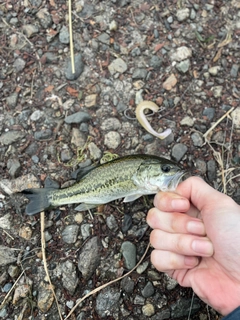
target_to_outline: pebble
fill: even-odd
[[[65,123],[71,124],[73,123],[77,123],[77,124],[88,121],[92,118],[91,117],[89,113],[81,111],[77,112],[68,116],[64,119]]]
[[[97,98],[98,95],[96,94],[90,94],[92,95],[87,95],[85,98],[85,107],[87,107],[87,108],[96,106]]]
[[[85,224],[81,224],[81,234],[84,241],[91,236],[91,234],[92,226],[90,224],[86,223]]]
[[[187,59],[191,57],[192,55],[192,50],[189,48],[185,46],[181,46],[183,47],[180,47],[175,50],[170,52],[170,59],[173,61],[177,61],[179,62]]]
[[[192,299],[181,298],[181,296],[177,301],[177,302],[170,305],[171,311],[171,319],[190,316],[189,315],[190,313],[190,307],[191,309],[191,315],[192,315],[198,311],[199,311],[201,307],[198,298],[194,298],[193,302],[192,304]]]
[[[13,93],[9,96],[6,99],[6,101],[9,107],[13,109],[16,107],[18,99],[19,93],[15,92]]]
[[[105,44],[108,45],[109,45],[110,41],[110,36],[106,33],[102,33],[102,34],[97,37],[97,38],[100,42]]]
[[[138,274],[142,274],[147,268],[149,264],[149,263],[150,262],[146,261],[142,263],[137,267],[136,271]]]
[[[65,44],[69,44],[70,38],[69,32],[67,27],[66,26],[62,26],[62,28],[60,30],[59,35],[59,39],[61,43]]]
[[[73,156],[73,152],[68,148],[61,150],[60,156],[61,162],[66,163],[71,160]]]
[[[207,117],[209,121],[212,121],[214,117],[215,113],[215,108],[206,108],[205,110],[204,108],[203,115],[203,116]]]
[[[178,284],[178,282],[177,281],[166,274],[164,274],[164,277],[166,281],[166,286],[167,290],[173,290]]]
[[[132,79],[145,79],[147,75],[148,72],[147,69],[143,68],[138,68],[134,70],[132,77]]]
[[[3,266],[16,262],[17,258],[16,259],[15,252],[17,251],[12,250],[12,249],[2,245],[0,245],[0,266]]]
[[[93,274],[99,265],[101,257],[100,250],[101,252],[101,245],[97,235],[89,240],[82,246],[80,254],[78,260],[78,268],[79,270],[82,274],[83,278],[87,280],[90,279]]]
[[[32,230],[30,226],[23,225],[19,230],[19,236],[26,240],[30,240],[32,236]]]
[[[185,60],[184,60],[176,64],[176,67],[178,71],[182,73],[186,73],[189,69],[190,65],[190,61],[191,60],[187,59]]]
[[[25,60],[21,59],[23,58],[18,58],[14,61],[13,65],[15,69],[16,72],[20,72],[21,71],[25,68],[26,64]]]
[[[52,25],[52,19],[50,14],[46,8],[43,8],[39,10],[36,15],[39,20],[41,25],[42,25],[42,27],[46,29]]]
[[[201,134],[197,132],[193,132],[195,133],[191,134],[191,138],[193,142],[193,145],[197,147],[201,147],[203,144],[203,139]]]
[[[141,292],[144,298],[148,298],[150,297],[154,294],[155,290],[153,285],[151,281],[148,281],[144,288],[143,288],[142,292]]]
[[[121,124],[119,120],[116,118],[110,117],[110,118],[103,120],[103,121],[100,127],[102,128],[100,129],[104,131],[111,130],[117,130],[121,128]]]
[[[115,131],[110,131],[105,135],[104,140],[104,144],[110,149],[115,149],[120,145],[121,141],[121,137],[119,133]]]
[[[84,147],[85,144],[87,139],[85,134],[82,132],[77,128],[73,128],[71,134],[72,138],[71,139],[71,143],[75,145],[75,146],[80,148]]]
[[[135,284],[133,280],[132,281],[130,277],[126,277],[122,279],[121,283],[121,287],[124,292],[128,293],[132,293],[134,289]]]
[[[172,156],[175,160],[176,161],[178,162],[179,161],[183,158],[186,153],[188,149],[186,145],[181,143],[177,143],[177,145],[176,143],[172,149]]]
[[[189,18],[190,12],[191,11],[187,8],[182,8],[184,9],[179,9],[176,14],[177,18],[178,21],[181,22]]]
[[[42,281],[38,287],[38,288],[37,307],[44,313],[46,313],[51,307],[54,300],[54,298],[53,293],[51,289],[51,285]]]
[[[215,172],[217,172],[216,163],[214,160],[209,160],[207,163],[207,176],[210,182],[211,182],[215,181],[217,177],[217,173]]]
[[[16,158],[12,158],[7,161],[7,166],[9,174],[12,178],[16,178],[19,174],[21,169],[21,165],[18,159]]]
[[[223,86],[219,85],[220,86],[213,86],[211,89],[212,93],[213,91],[213,95],[215,98],[219,98],[223,96],[222,95]]]
[[[76,243],[79,230],[79,226],[77,225],[67,225],[62,232],[62,238],[63,242],[67,243],[68,244]]]
[[[162,86],[165,90],[169,91],[176,85],[177,81],[177,79],[174,74],[171,74],[164,82]]]
[[[47,140],[51,138],[52,136],[52,130],[50,129],[44,129],[46,130],[36,131],[34,134],[35,141],[36,140]]]
[[[109,25],[109,30],[112,31],[116,31],[118,29],[118,25],[116,21],[114,20],[112,20]]]
[[[113,75],[118,72],[119,73],[124,73],[127,69],[128,68],[126,63],[125,63],[123,59],[119,58],[118,58],[114,60],[113,60],[108,67],[108,69],[111,75]]]
[[[206,174],[207,168],[206,162],[201,159],[196,159],[195,161],[195,165],[197,169],[200,173],[202,175]]]
[[[44,233],[44,237],[46,242],[49,242],[52,238],[52,237],[51,233],[47,230],[45,230]]]
[[[14,265],[10,265],[8,268],[8,272],[9,276],[13,279],[18,277],[20,273],[20,270],[18,266]]]
[[[10,213],[8,213],[6,214],[1,217],[0,218],[0,228],[4,230],[10,230],[11,228],[11,217]]]
[[[180,124],[183,125],[185,125],[191,127],[193,126],[195,121],[192,117],[188,116],[186,116],[181,120]]]
[[[119,310],[120,300],[121,294],[118,289],[110,287],[107,288],[102,290],[98,295],[96,299],[96,311],[100,318],[106,318],[107,316],[112,315]]]
[[[22,30],[23,28],[23,33],[28,37],[26,38],[31,38],[31,37],[39,32],[39,29],[37,25],[27,24],[25,25],[23,25]]]
[[[95,161],[101,159],[102,155],[102,152],[97,146],[94,142],[90,142],[88,145],[88,149],[90,153],[90,158],[94,160]]]
[[[235,64],[233,64],[230,71],[230,74],[232,78],[237,78],[239,70],[239,65]]]
[[[124,241],[121,246],[121,251],[124,259],[125,265],[125,267],[129,270],[130,270],[135,267],[136,263],[136,246],[132,243],[129,241]]]
[[[6,293],[10,291],[13,285],[12,283],[6,283],[2,289],[2,292],[6,292]]]
[[[75,72],[76,73],[72,73],[71,57],[68,58],[66,64],[65,72],[65,76],[67,80],[76,80],[80,76],[83,71],[84,67],[84,63],[81,54],[77,54],[74,56]]]
[[[209,68],[208,72],[213,76],[216,76],[221,68],[220,66],[215,66],[210,68]]]
[[[33,112],[30,117],[30,120],[35,122],[38,121],[44,116],[44,112],[40,111],[41,110],[37,110]]]
[[[75,290],[78,285],[79,280],[77,274],[76,266],[74,265],[72,261],[68,260],[67,260],[61,264],[62,275],[61,279],[63,284],[63,287],[72,295],[74,294]]]
[[[237,129],[240,129],[240,107],[238,107],[234,109],[231,113],[232,120],[234,125]]]
[[[144,316],[148,317],[152,317],[150,316],[154,315],[155,311],[154,305],[150,303],[148,303],[142,307],[142,311]]]
[[[150,67],[154,68],[153,69],[157,70],[161,67],[163,59],[156,55],[152,55],[149,62]]]
[[[118,225],[115,217],[113,216],[115,215],[111,215],[106,218],[106,223],[109,229],[113,231],[116,231],[118,229]]]
[[[196,11],[192,8],[190,11],[190,19],[193,20],[196,18]]]

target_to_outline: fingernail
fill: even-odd
[[[187,200],[182,198],[175,198],[177,199],[172,199],[171,203],[172,207],[173,210],[180,211],[184,211],[188,209],[189,204]]]
[[[190,221],[188,222],[186,227],[188,232],[195,234],[201,235],[205,235],[205,227],[202,221]]]
[[[213,247],[212,243],[208,240],[205,240],[201,239],[203,240],[193,240],[192,245],[192,249],[197,253],[206,256],[212,256],[213,254]]]

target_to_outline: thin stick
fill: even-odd
[[[45,251],[46,245],[44,231],[44,212],[43,210],[40,214],[41,226],[41,240],[42,254],[44,267],[48,282],[49,282],[51,291],[52,291],[54,298],[56,302],[57,307],[60,319],[63,320],[60,309],[55,292],[54,293],[53,285],[52,285],[48,270],[47,266],[46,257],[46,253]]]
[[[139,261],[136,266],[127,273],[126,274],[103,285],[93,290],[87,294],[77,302],[75,306],[72,308],[70,312],[64,320],[68,319],[73,312],[82,301],[83,301],[88,297],[94,294],[108,286],[124,278],[133,272],[141,263],[145,257],[149,249],[150,245],[150,243],[148,243],[148,245],[143,255]]]
[[[72,13],[71,9],[72,5],[71,4],[71,0],[67,1],[69,2],[69,27],[70,43],[70,47],[71,61],[72,69],[72,73],[75,74],[75,70],[74,57],[73,38],[72,25]]]

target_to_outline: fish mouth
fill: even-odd
[[[178,185],[183,177],[187,172],[185,171],[180,171],[171,176],[167,177],[163,184],[161,188],[161,191],[175,191]]]

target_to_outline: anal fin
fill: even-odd
[[[95,208],[99,206],[101,204],[94,204],[86,203],[82,203],[75,208],[74,209],[74,210],[79,211],[87,211],[87,210]]]
[[[142,196],[142,194],[135,194],[133,195],[129,195],[124,198],[123,202],[126,202],[124,203],[129,202],[130,202],[134,201]]]

